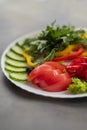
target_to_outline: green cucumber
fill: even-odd
[[[24,42],[22,41],[18,42],[17,41],[16,45],[23,49],[24,47],[23,46]]]
[[[22,67],[19,68],[11,66],[6,64],[5,66],[5,70],[9,73],[15,72],[16,73],[22,73],[26,72],[26,68],[22,68]]]
[[[5,68],[6,72],[10,75],[9,76],[12,80],[19,81],[24,81],[22,82],[27,81],[27,78],[28,76],[26,71],[27,63],[24,57],[23,56],[23,49],[22,44],[24,43],[18,44],[20,43],[16,43],[15,45],[10,48],[10,49],[6,54],[5,64]]]
[[[19,41],[21,42],[17,42],[16,45],[19,45],[17,46],[22,47],[24,43],[23,41]]]
[[[9,50],[6,55],[8,57],[13,60],[20,61],[26,61],[24,57],[19,55],[15,53],[10,50]]]
[[[5,63],[11,66],[13,66],[19,68],[23,67],[26,68],[27,67],[27,63],[25,62],[15,61],[9,58],[6,58],[6,59]]]
[[[13,52],[17,54],[22,56],[23,54],[23,49],[17,45],[14,45],[11,49]]]
[[[27,74],[25,73],[10,73],[9,76],[12,80],[19,81],[27,81]]]

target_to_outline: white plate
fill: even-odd
[[[18,87],[20,87],[22,89],[32,93],[44,96],[56,98],[77,98],[86,97],[87,95],[87,93],[81,94],[71,94],[67,92],[69,91],[57,92],[47,92],[42,90],[31,84],[26,84],[15,81],[9,78],[8,74],[5,70],[4,67],[5,69],[5,56],[9,49],[19,41],[21,41],[25,39],[26,38],[34,36],[34,35],[39,33],[36,32],[34,33],[33,33],[23,36],[20,38],[19,38],[11,43],[6,49],[3,53],[1,59],[1,67],[4,74],[7,78],[9,80]]]

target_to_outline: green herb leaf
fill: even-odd
[[[83,93],[87,92],[87,82],[78,78],[73,78],[73,83],[69,85],[69,88],[68,89],[71,93],[76,94]]]

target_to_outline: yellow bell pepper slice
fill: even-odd
[[[87,57],[87,51],[86,51],[82,53],[83,54],[79,56],[81,57]]]
[[[85,38],[87,38],[87,33],[84,33],[82,37]]]
[[[58,56],[62,56],[66,55],[71,54],[73,53],[73,49],[78,45],[68,45],[68,47],[64,49],[64,50],[59,52],[55,52],[55,56],[58,57]]]
[[[26,60],[28,65],[34,67],[38,64],[32,62],[33,57],[27,54],[26,51],[30,50],[28,49],[26,49],[23,53],[23,55]]]

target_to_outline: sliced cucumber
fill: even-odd
[[[17,45],[15,45],[10,49],[17,54],[22,56],[23,54],[23,49]]]
[[[9,50],[6,55],[8,57],[13,60],[20,61],[25,61],[25,58],[24,57],[19,55],[15,53],[10,50]]]
[[[9,73],[15,72],[16,73],[21,73],[26,72],[26,68],[17,68],[6,64],[5,66],[5,70]]]
[[[24,42],[22,41],[18,42],[15,44],[23,49],[24,47],[23,46]]]
[[[27,67],[27,63],[25,62],[15,61],[9,58],[6,58],[6,64],[7,64],[11,66],[13,66],[19,68],[23,67],[26,68]]]
[[[27,79],[27,74],[25,73],[10,73],[9,76],[11,79],[18,81],[26,81]]]

